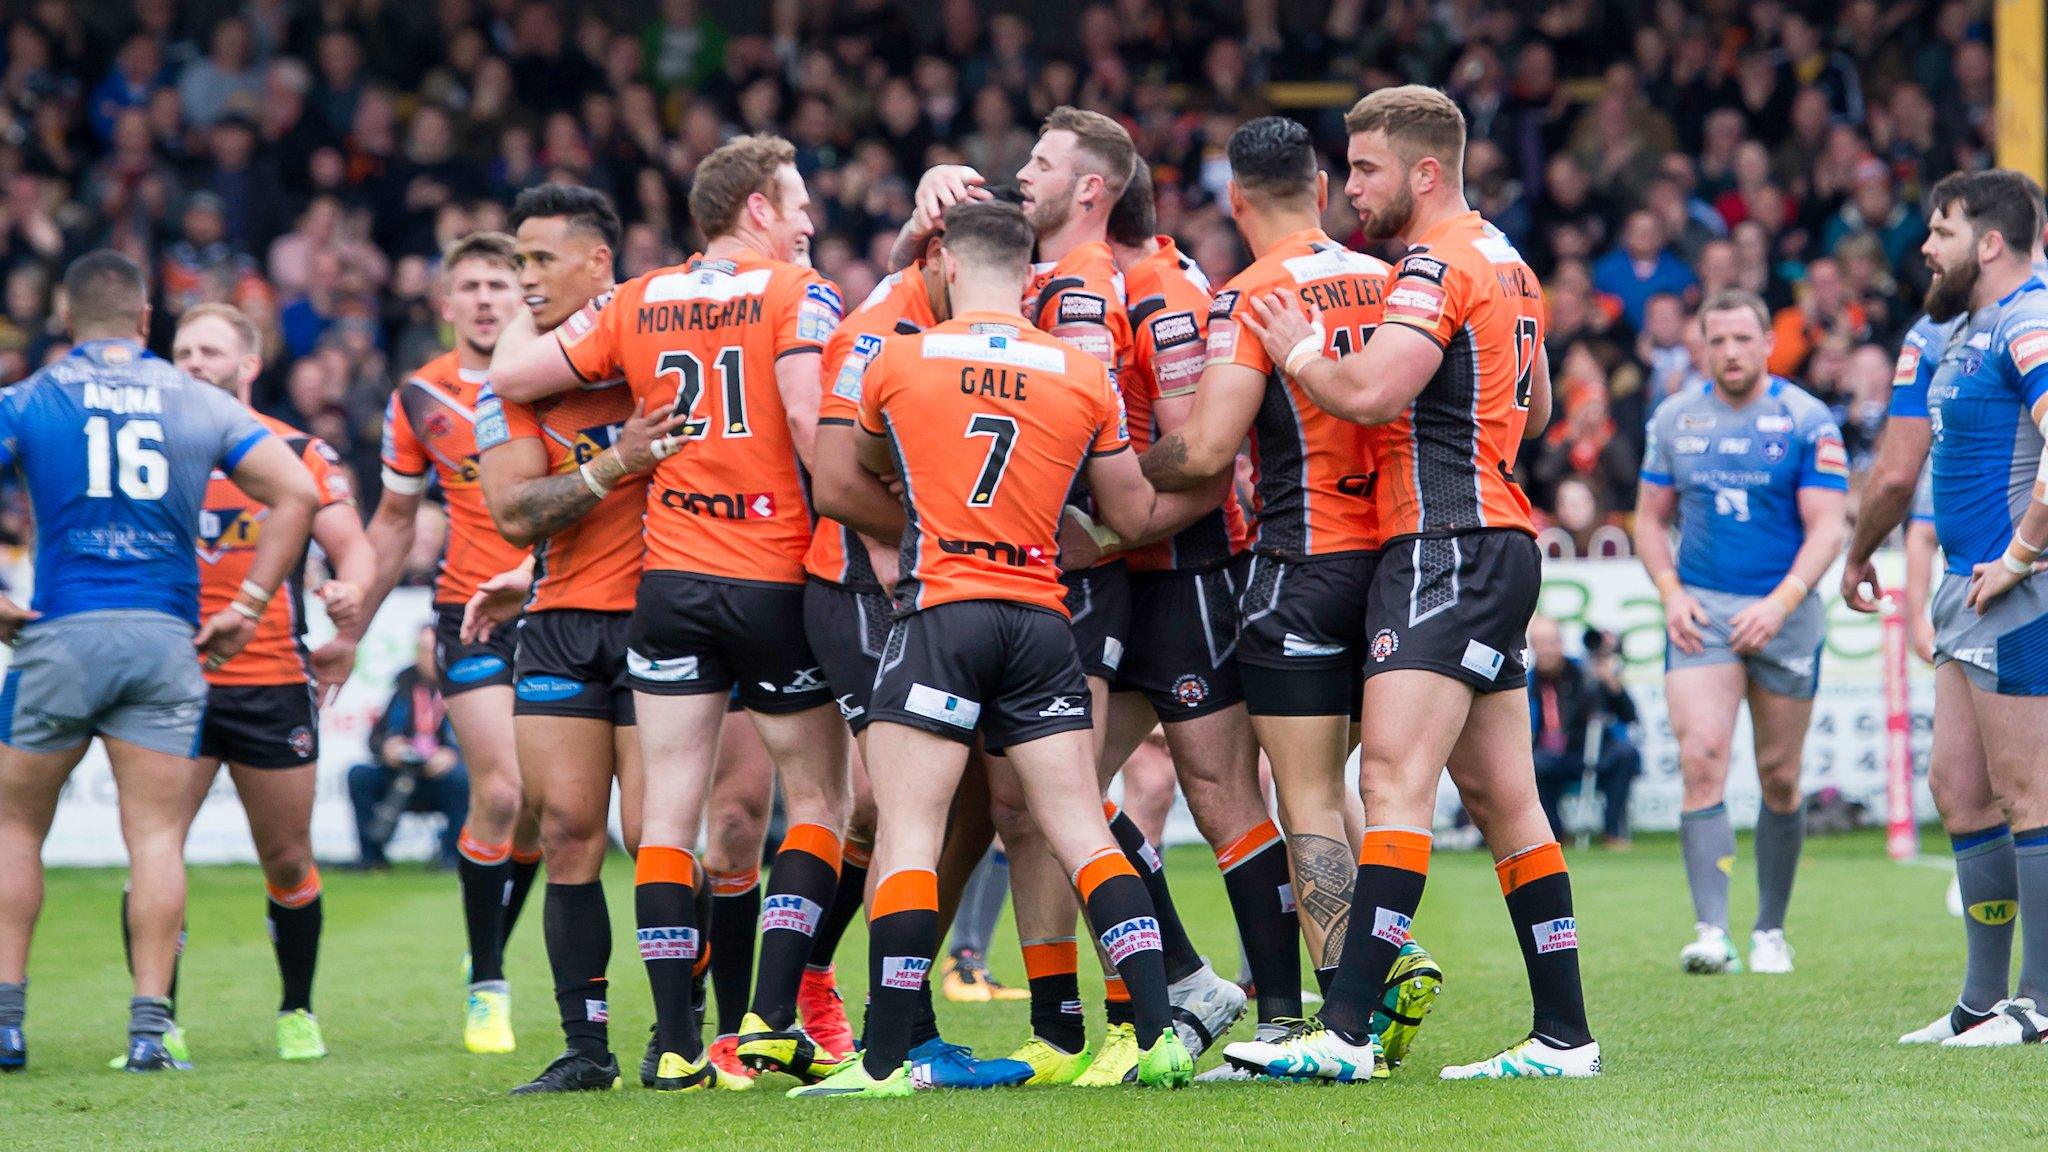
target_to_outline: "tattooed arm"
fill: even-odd
[[[1188,491],[1231,472],[1238,452],[1252,426],[1265,390],[1265,379],[1257,372],[1238,364],[1216,363],[1206,369],[1185,420],[1155,443],[1140,460],[1144,477],[1160,492]]]
[[[526,547],[575,523],[601,501],[602,494],[627,475],[651,468],[655,462],[653,443],[665,440],[684,418],[672,412],[648,416],[638,401],[633,413],[615,434],[613,447],[597,455],[580,470],[557,474],[548,472],[545,446],[539,439],[528,437],[507,440],[484,451],[479,458],[480,482],[495,525],[509,542]]]

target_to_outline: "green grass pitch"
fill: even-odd
[[[194,869],[182,1015],[198,1070],[178,1076],[131,1077],[103,1067],[121,1045],[127,992],[114,919],[122,875],[112,871],[54,871],[30,972],[30,1071],[0,1079],[0,1148],[332,1149],[604,1149],[1065,1148],[1722,1149],[2048,1147],[2048,1112],[2038,1106],[2048,1060],[2043,1050],[1949,1051],[1898,1048],[1893,1040],[1950,1004],[1959,976],[1961,929],[1943,910],[1944,872],[1889,863],[1875,835],[1810,841],[1791,917],[1800,970],[1790,977],[1684,977],[1675,964],[1691,920],[1674,840],[1653,837],[1632,853],[1571,852],[1590,1008],[1607,1070],[1597,1082],[1443,1084],[1439,1065],[1483,1057],[1527,1030],[1526,987],[1493,874],[1482,854],[1438,853],[1416,932],[1444,963],[1448,986],[1407,1067],[1371,1086],[1200,1085],[1183,1092],[1051,1089],[925,1094],[905,1102],[785,1101],[773,1076],[748,1095],[664,1097],[638,1089],[632,1074],[651,1014],[631,935],[630,866],[612,859],[614,1043],[629,1080],[620,1093],[514,1102],[504,1092],[537,1071],[560,1048],[540,936],[537,892],[509,959],[521,1048],[513,1057],[476,1057],[461,1051],[460,918],[453,876],[405,870],[386,875],[328,874],[325,947],[315,999],[333,1055],[314,1065],[284,1066],[271,1051],[275,977],[253,868]],[[1185,848],[1169,854],[1177,899],[1198,945],[1233,970],[1236,952],[1220,881],[1207,854]],[[1025,1036],[1025,1005],[940,1005],[947,1036],[999,1055]],[[840,965],[849,1004],[859,1004],[865,942],[856,928]],[[998,975],[1022,983],[1007,921],[993,951]],[[1737,924],[1754,909],[1747,841],[1737,875]]]

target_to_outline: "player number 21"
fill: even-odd
[[[673,373],[679,375],[674,412],[688,416],[678,434],[689,439],[702,439],[707,435],[710,419],[698,416],[698,406],[704,391],[704,365],[693,352],[678,350],[661,353],[656,366],[657,377]],[[752,434],[747,420],[743,352],[739,346],[727,346],[718,350],[713,360],[721,382],[724,421],[720,427],[723,437],[747,437]]]
[[[161,424],[155,420],[129,420],[112,430],[106,416],[93,416],[86,420],[88,483],[86,495],[91,498],[108,498],[112,496],[116,473],[122,494],[132,500],[160,500],[168,490],[170,479],[169,462],[156,446],[165,442]]]
[[[990,414],[973,415],[963,436],[968,437],[986,436],[992,438],[988,451],[967,502],[970,508],[985,508],[991,506],[1009,462],[1018,431],[1018,425],[1012,417]]]

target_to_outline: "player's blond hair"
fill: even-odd
[[[462,262],[473,259],[482,259],[502,266],[516,273],[519,267],[516,242],[512,236],[501,231],[479,230],[465,235],[452,242],[444,249],[442,264],[444,270],[451,271]]]
[[[795,165],[795,145],[780,136],[759,134],[738,136],[713,151],[697,166],[688,199],[692,220],[706,241],[730,233],[736,226],[749,198],[756,192],[776,201],[775,177],[779,169]]]
[[[230,304],[217,302],[205,302],[189,308],[179,317],[177,329],[181,331],[189,324],[205,318],[216,318],[227,325],[241,343],[244,354],[258,353],[261,348],[261,336],[254,322],[240,309]]]
[[[1394,151],[1410,166],[1426,157],[1436,159],[1448,179],[1455,185],[1462,185],[1462,164],[1466,143],[1466,121],[1456,103],[1438,88],[1412,84],[1379,89],[1359,100],[1344,117],[1345,129],[1352,134],[1383,132]]]
[[[1076,137],[1078,150],[1094,162],[1086,169],[1102,177],[1111,203],[1120,198],[1129,184],[1138,159],[1134,143],[1128,131],[1114,119],[1097,112],[1064,105],[1054,109],[1046,118],[1039,135],[1058,130],[1070,132]]]

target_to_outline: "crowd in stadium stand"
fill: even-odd
[[[623,277],[676,261],[693,248],[686,193],[695,164],[728,135],[758,130],[790,136],[818,206],[814,263],[859,301],[878,278],[918,174],[933,162],[969,163],[994,177],[1016,171],[1046,110],[1070,102],[1122,117],[1155,170],[1162,223],[1219,283],[1248,260],[1222,207],[1225,136],[1243,118],[1275,110],[1303,119],[1326,143],[1332,171],[1331,234],[1362,244],[1342,193],[1342,109],[1369,87],[1416,80],[1445,87],[1469,115],[1468,193],[1532,260],[1548,291],[1556,421],[1521,461],[1528,492],[1578,551],[1612,550],[1633,497],[1645,418],[1658,399],[1698,377],[1692,307],[1715,288],[1747,286],[1776,310],[1772,366],[1833,405],[1856,458],[1865,457],[1882,420],[1893,352],[1924,288],[1922,196],[1946,172],[1989,164],[1993,95],[1989,0],[1538,0],[1164,0],[1031,4],[987,0],[563,3],[538,0],[31,1],[13,4],[0,54],[0,384],[65,351],[51,290],[66,259],[105,244],[144,260],[160,284],[153,345],[166,351],[176,314],[200,300],[230,300],[256,317],[267,346],[259,406],[332,442],[372,487],[382,404],[396,377],[443,349],[434,260],[441,244],[473,228],[502,226],[511,195],[546,179],[588,183],[612,194],[629,226],[618,258]]]

